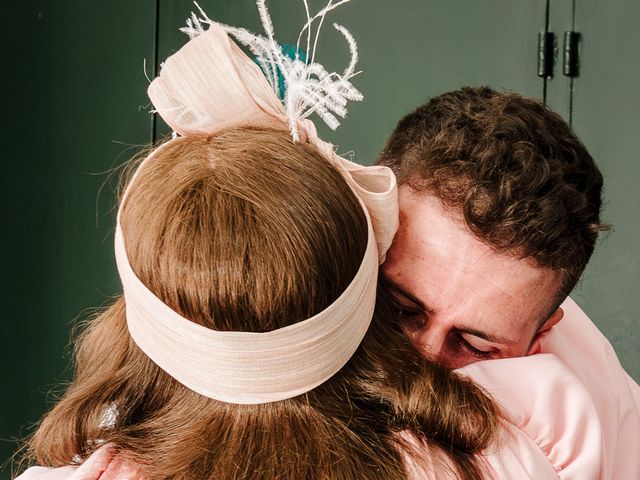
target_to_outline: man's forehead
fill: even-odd
[[[475,285],[474,288],[490,286],[487,290],[496,295],[512,295],[514,291],[525,294],[531,294],[536,285],[549,276],[556,277],[552,270],[537,267],[531,260],[497,252],[493,248],[477,239],[438,199],[427,195],[411,195],[411,200],[402,209],[401,224],[396,241],[390,252],[390,263],[384,266],[393,270],[394,264],[400,271],[396,274],[411,278],[417,273],[430,271],[431,275],[420,275],[420,281],[430,283],[435,287],[449,286],[454,288]]]
[[[398,190],[398,197],[400,212],[400,227],[418,224],[428,221],[436,222],[436,226],[441,220],[456,225],[462,230],[466,229],[461,213],[455,209],[447,205],[439,198],[427,191],[417,191],[405,184],[400,186]]]

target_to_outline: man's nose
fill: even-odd
[[[446,333],[433,326],[426,326],[413,333],[412,338],[415,347],[426,357],[434,361],[438,361],[444,351],[446,337]]]

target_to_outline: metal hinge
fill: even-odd
[[[553,76],[553,71],[555,52],[556,38],[554,32],[540,32],[538,38],[538,77],[548,78]]]
[[[563,75],[571,77],[577,77],[579,73],[579,51],[578,46],[580,38],[580,33],[573,31],[564,31],[564,38],[563,61]]]

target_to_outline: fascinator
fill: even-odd
[[[347,100],[362,100],[362,95],[351,83],[357,61],[356,42],[347,30],[338,24],[334,26],[345,38],[351,52],[351,61],[342,73],[329,72],[314,59],[320,28],[327,13],[349,0],[330,2],[314,16],[310,14],[307,1],[303,0],[307,18],[298,40],[306,37],[307,55],[287,56],[275,41],[272,22],[264,0],[257,0],[265,35],[255,35],[244,29],[221,24],[209,19],[201,9],[189,19],[184,30],[191,39],[163,64],[160,74],[149,86],[148,93],[156,111],[176,133],[183,136],[210,135],[233,125],[280,125],[288,127],[294,141],[310,143],[339,171],[360,202],[368,222],[368,244],[357,273],[345,291],[326,309],[304,321],[265,333],[214,331],[184,318],[159,299],[136,275],[129,262],[119,212],[115,237],[116,260],[124,292],[128,330],[138,347],[156,364],[183,385],[209,398],[236,404],[257,404],[278,401],[308,392],[331,377],[347,363],[360,344],[371,322],[375,305],[378,268],[394,236],[398,221],[397,190],[394,174],[386,167],[364,167],[337,156],[332,145],[320,139],[309,116],[315,113],[334,130],[345,115]],[[262,69],[242,51],[233,39],[247,47],[256,57]],[[153,152],[140,165],[153,160]],[[135,174],[129,185],[137,182]]]

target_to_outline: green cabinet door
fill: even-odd
[[[2,278],[2,311],[0,402],[0,465],[16,449],[11,438],[26,434],[47,408],[46,400],[52,387],[71,375],[69,332],[74,319],[87,314],[87,309],[105,304],[120,288],[114,266],[112,245],[115,197],[114,190],[119,172],[107,173],[128,159],[151,136],[143,61],[153,57],[154,0],[100,2],[75,0],[52,2],[23,0],[12,3],[3,14],[4,28],[8,40],[3,61],[3,81],[10,83],[3,97],[3,111],[9,112],[7,125],[3,124],[3,193],[4,223],[2,239],[5,259]],[[9,478],[9,466],[0,467],[0,478]]]
[[[573,81],[572,125],[600,166],[605,178],[605,191],[604,220],[613,225],[613,231],[601,240],[583,280],[574,297],[611,341],[624,367],[636,381],[640,381],[640,103],[638,91],[640,83],[640,47],[638,41],[638,21],[640,17],[640,3],[634,0],[614,0],[605,2],[597,0],[581,0],[575,3],[575,30],[581,33],[580,74]]]

